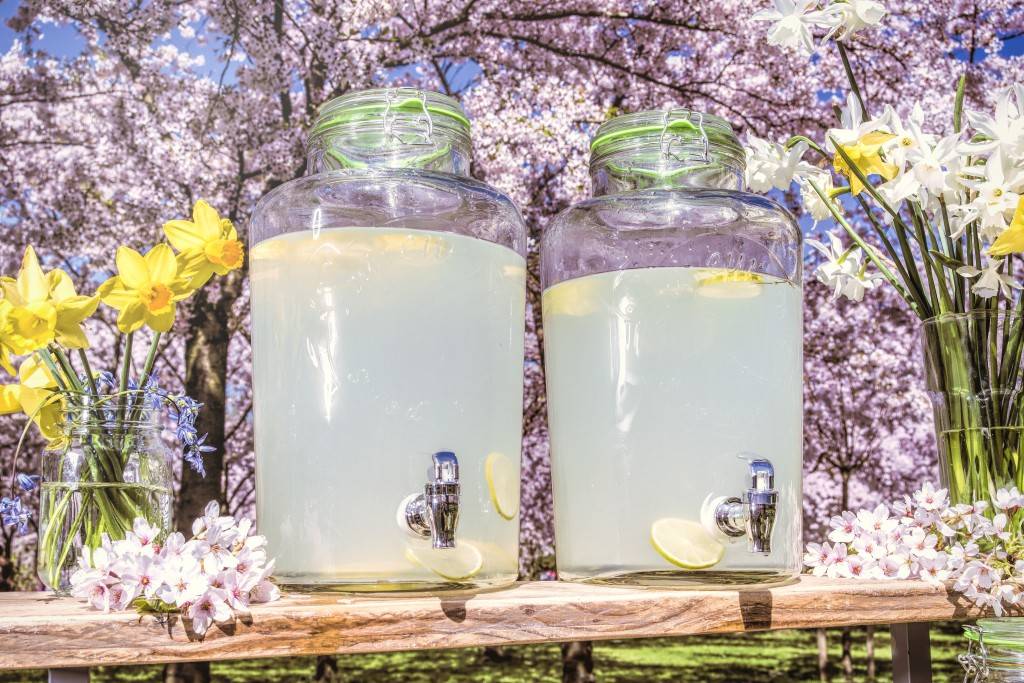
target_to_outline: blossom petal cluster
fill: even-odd
[[[135,520],[133,529],[124,539],[112,542],[105,535],[101,547],[83,550],[78,568],[71,578],[72,594],[89,602],[92,607],[107,612],[133,608],[142,613],[180,613],[197,636],[203,636],[212,625],[232,622],[236,611],[245,611],[250,604],[273,601],[280,597],[280,592],[270,579],[275,562],[267,559],[265,537],[253,534],[252,521],[221,514],[219,504],[213,500],[206,506],[203,516],[195,520],[192,527],[193,536],[187,540],[181,532],[170,533],[164,539],[162,530],[139,517]]]
[[[998,616],[1024,604],[1024,538],[1020,532],[1024,497],[1016,487],[998,490],[991,507],[985,500],[970,504],[950,504],[947,491],[925,482],[921,489],[890,506],[881,504],[870,510],[846,511],[830,520],[830,530],[827,542],[807,544],[803,562],[813,575],[837,578],[899,579],[917,578],[936,583],[952,582],[953,588],[978,606],[991,608]]]

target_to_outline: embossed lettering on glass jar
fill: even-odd
[[[601,125],[591,146],[593,197],[559,214],[546,229],[542,244],[543,311],[558,568],[563,578],[642,585],[769,583],[792,578],[800,569],[802,401],[801,236],[793,219],[778,203],[743,191],[744,154],[729,123],[699,112],[671,110],[624,115]]]
[[[487,587],[513,582],[517,573],[526,233],[520,214],[505,195],[469,177],[470,125],[458,102],[439,94],[408,89],[353,92],[323,106],[309,136],[307,174],[276,189],[261,200],[253,216],[251,262],[258,522],[277,560],[276,577],[285,584],[376,591]]]

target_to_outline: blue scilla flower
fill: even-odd
[[[203,461],[203,454],[217,450],[212,446],[204,444],[208,434],[205,434],[200,437],[196,438],[193,443],[187,445],[185,449],[184,456],[186,461],[194,471],[204,477],[206,473]]]
[[[107,371],[102,371],[97,374],[96,381],[98,388],[107,387],[112,388],[116,388],[118,385],[115,375],[111,372]]]
[[[0,523],[4,526],[16,526],[19,534],[23,534],[27,532],[29,528],[28,524],[30,517],[29,512],[25,510],[19,497],[10,498],[4,497],[0,499]]]
[[[41,477],[38,475],[29,475],[22,473],[18,473],[15,478],[17,485],[25,492],[30,492],[38,487]]]

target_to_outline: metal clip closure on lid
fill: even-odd
[[[709,140],[703,124],[704,116],[703,112],[696,112],[697,122],[695,127],[691,119],[694,113],[688,109],[667,109],[663,111],[663,126],[660,136],[660,143],[661,153],[664,158],[682,161],[686,158],[672,154],[671,149],[674,143],[684,147],[689,139],[675,133],[674,129],[685,128],[689,130],[697,130],[701,137],[702,146],[701,161],[705,163],[710,163],[709,148]],[[672,119],[672,116],[681,112],[685,118]]]

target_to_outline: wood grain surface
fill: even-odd
[[[784,587],[710,591],[624,588],[553,582],[524,582],[504,590],[475,594],[444,593],[379,597],[325,593],[287,594],[278,602],[257,606],[234,623],[212,628],[202,640],[195,637],[186,621],[173,617],[164,623],[128,612],[104,614],[72,599],[54,597],[46,593],[0,593],[0,668],[41,668],[367,652],[682,635],[811,627],[969,619],[985,613],[943,587],[917,581],[835,580],[807,577]]]

